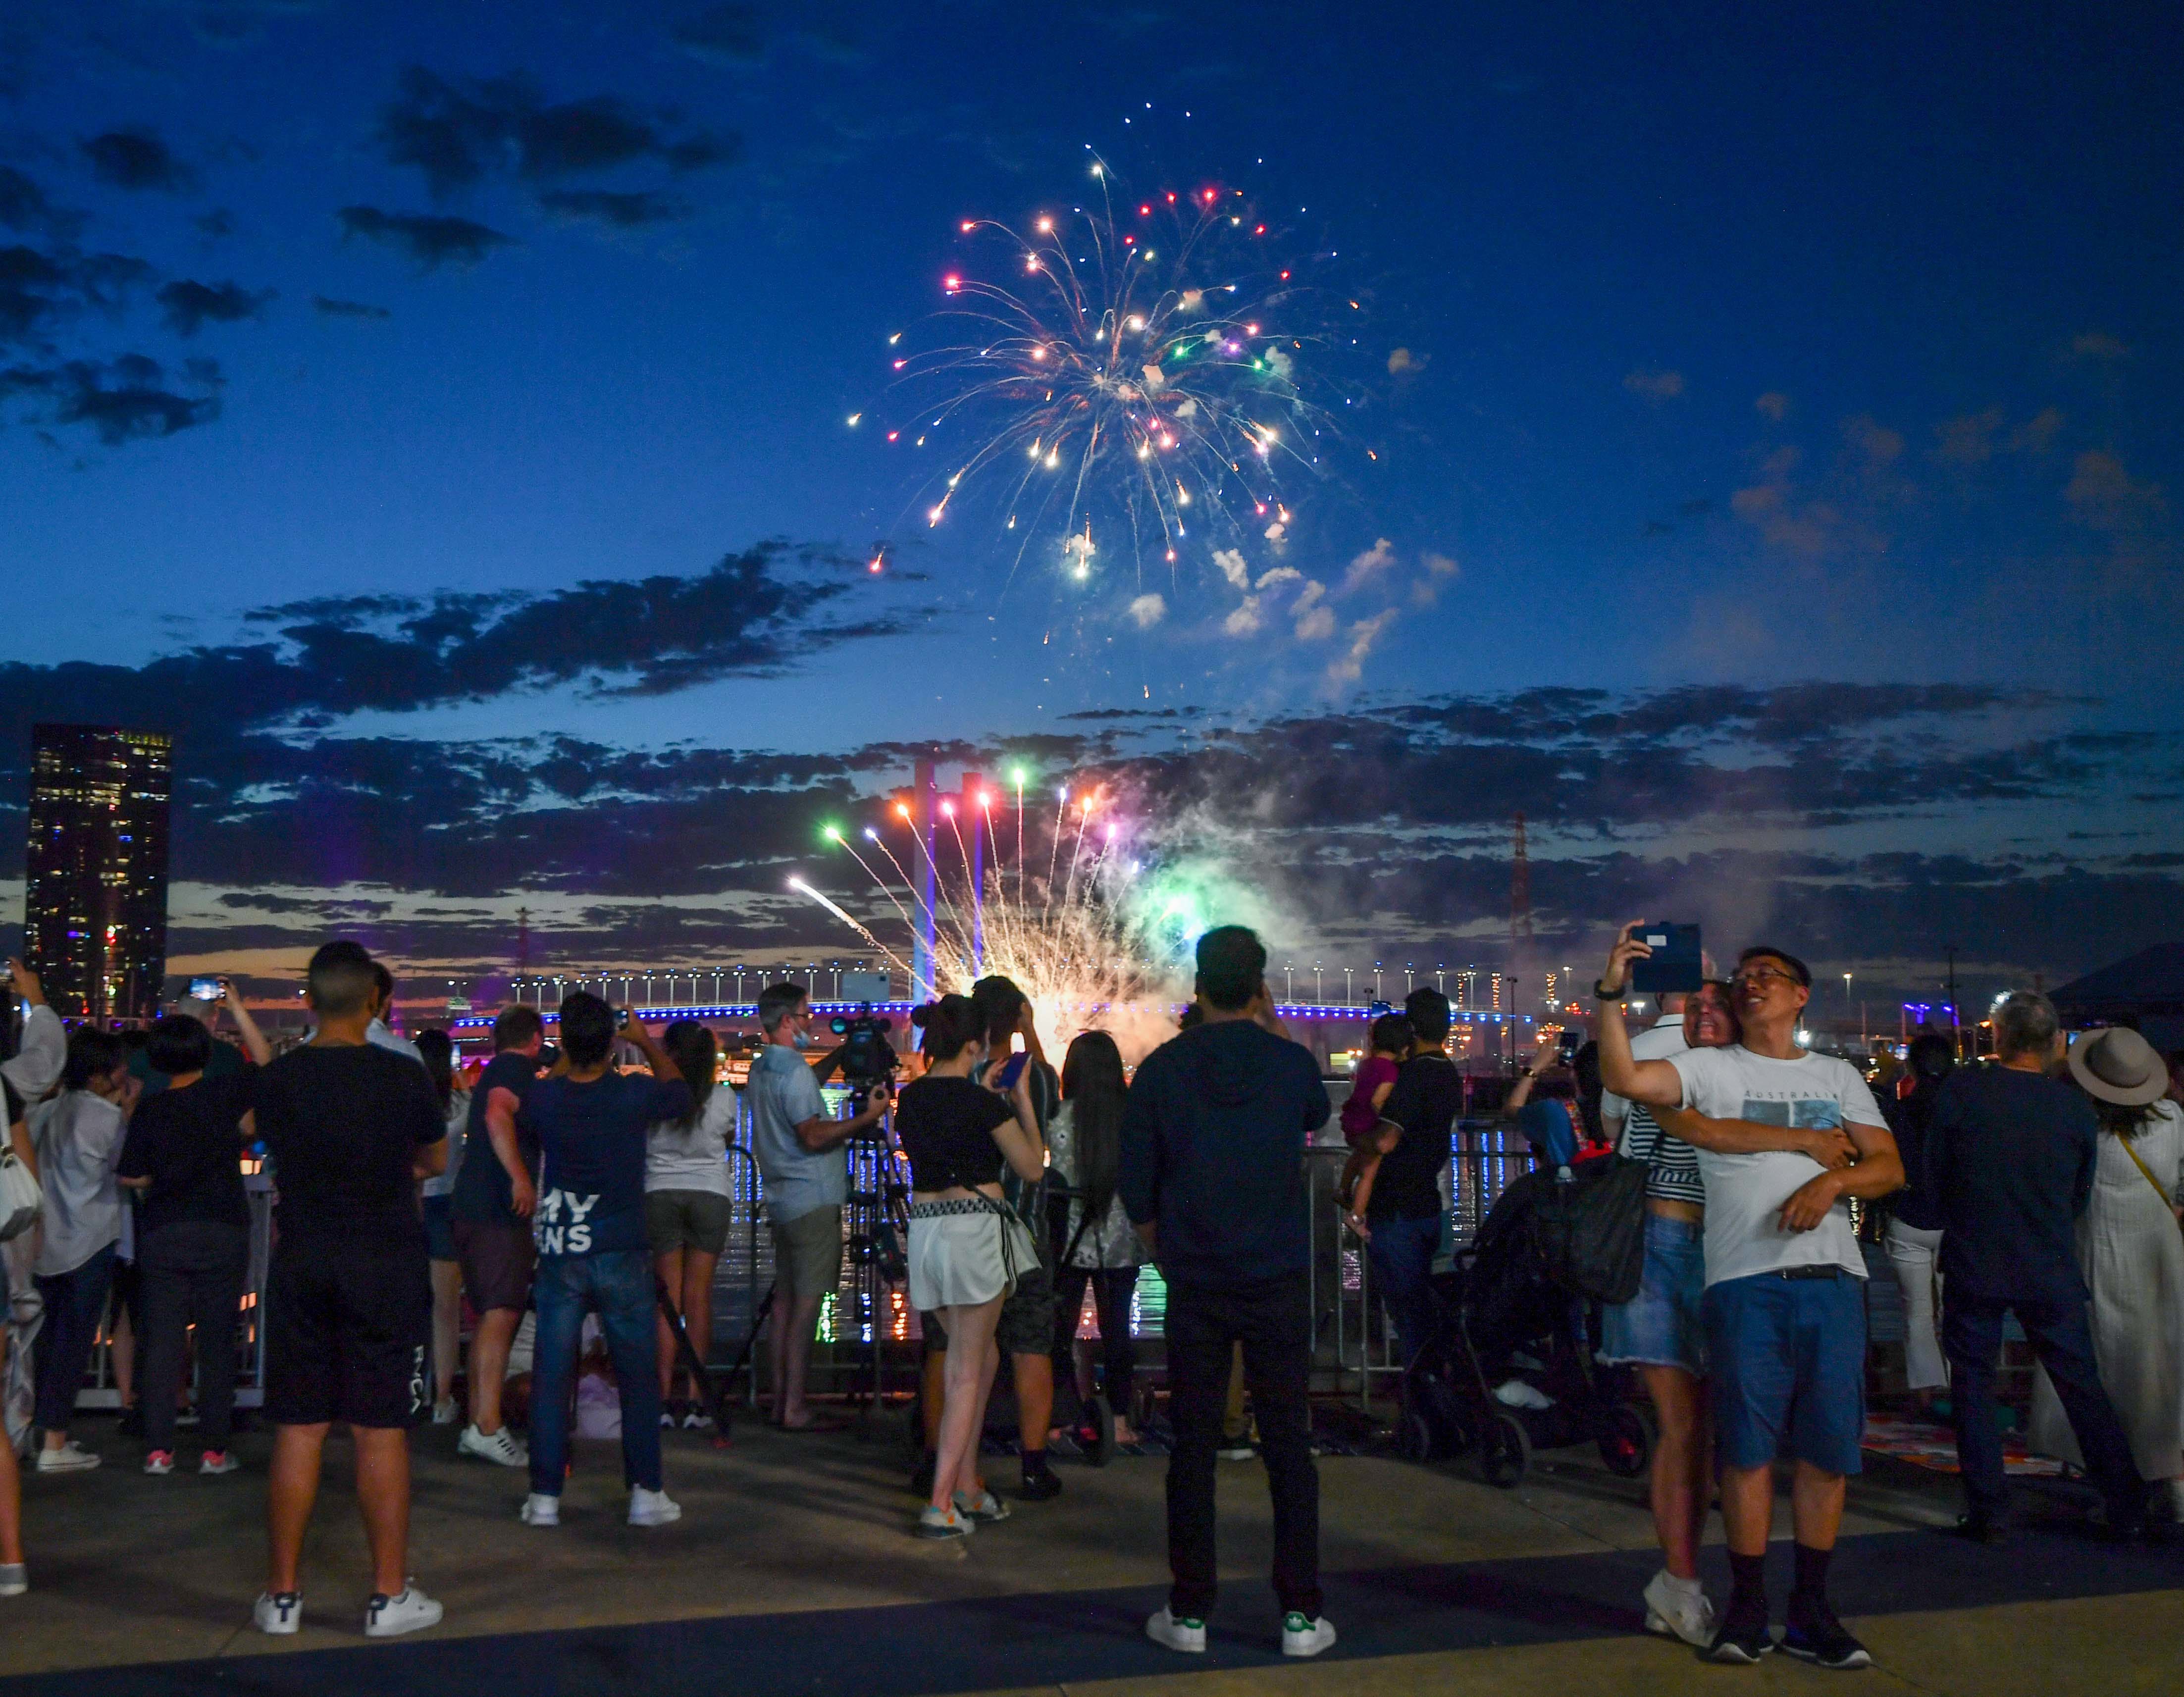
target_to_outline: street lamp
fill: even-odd
[[[1354,1005],[1354,969],[1348,967],[1343,969],[1346,980],[1345,1006]]]
[[[1315,960],[1312,967],[1315,983],[1315,1004],[1323,1005],[1323,993],[1322,986],[1322,964]]]

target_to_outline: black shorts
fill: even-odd
[[[430,1383],[426,1364],[432,1310],[429,1266],[424,1245],[292,1237],[282,1238],[271,1261],[267,1287],[265,1417],[276,1424],[312,1425],[338,1422],[365,1427],[399,1428],[415,1425],[430,1409]]]

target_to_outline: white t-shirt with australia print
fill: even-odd
[[[1822,1224],[1808,1232],[1785,1231],[1779,1213],[1790,1196],[1826,1170],[1808,1155],[1789,1150],[1729,1155],[1702,1149],[1696,1153],[1706,1194],[1704,1251],[1707,1285],[1792,1267],[1833,1264],[1859,1277],[1867,1276],[1846,1204],[1839,1202]],[[1845,1060],[1807,1052],[1789,1061],[1761,1056],[1741,1046],[1691,1049],[1668,1057],[1683,1080],[1684,1104],[1707,1116],[1786,1126],[1827,1127],[1855,1123],[1880,1128],[1886,1123],[1862,1076]]]

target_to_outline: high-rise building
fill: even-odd
[[[170,776],[170,741],[165,735],[92,726],[39,725],[34,730],[25,902],[25,948],[29,963],[41,976],[47,1002],[65,1018],[149,1018],[156,1014],[165,972]]]

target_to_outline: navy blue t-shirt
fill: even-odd
[[[684,1082],[610,1071],[599,1079],[581,1082],[565,1077],[539,1078],[524,1092],[517,1125],[540,1149],[538,1204],[532,1227],[540,1256],[583,1255],[649,1248],[644,1218],[644,1182],[649,1130],[658,1121],[685,1119],[694,1112],[691,1093]]]
[[[488,1124],[488,1108],[494,1089],[505,1088],[521,1099],[531,1085],[541,1065],[537,1058],[510,1049],[498,1052],[483,1070],[470,1099],[461,1158],[451,1197],[450,1213],[454,1219],[521,1227],[525,1222],[513,1210],[512,1182],[493,1148]]]

